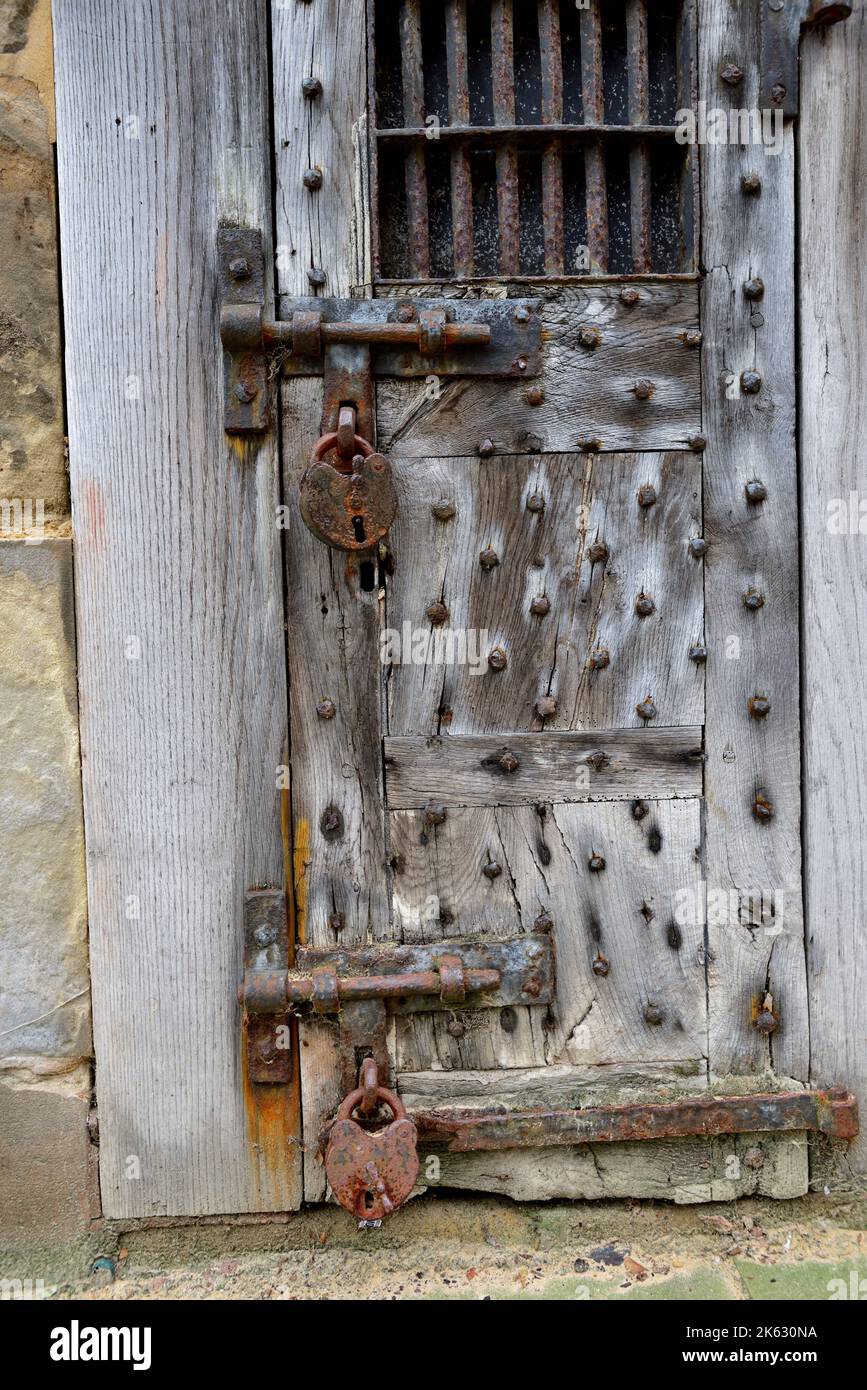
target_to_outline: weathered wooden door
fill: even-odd
[[[530,1197],[628,1195],[698,1201],[754,1191],[783,1196],[806,1191],[807,1153],[802,1124],[746,1100],[738,1123],[681,1116],[618,1131],[631,1142],[562,1142],[568,1115],[580,1109],[801,1090],[808,1078],[808,1028],[800,853],[794,187],[798,35],[809,6],[703,0],[325,0],[271,5],[271,143],[263,4],[249,0],[200,33],[192,6],[160,43],[139,14],[94,45],[107,20],[59,5],[60,58],[89,46],[120,126],[135,111],[177,199],[191,201],[192,228],[142,164],[135,195],[169,231],[147,228],[155,353],[189,329],[196,420],[225,473],[230,518],[213,516],[206,475],[197,482],[206,526],[190,612],[155,643],[191,621],[195,646],[219,631],[231,756],[220,763],[220,808],[203,841],[158,749],[140,795],[152,828],[167,797],[195,879],[184,905],[208,946],[181,990],[167,958],[119,954],[105,901],[126,878],[105,876],[103,778],[84,768],[91,828],[99,1064],[105,1092],[103,1188],[110,1214],[279,1209],[327,1195],[318,1136],[370,1052],[422,1125],[422,1182]],[[347,384],[359,358],[277,352],[265,377],[280,375],[272,428],[218,444],[223,405],[215,309],[226,279],[217,227],[263,233],[265,310],[288,332],[293,316],[416,324],[420,307],[497,325],[496,344],[538,332],[495,372],[429,351],[410,366],[373,351],[373,395],[356,400]],[[243,890],[248,889],[248,958],[260,966],[358,973],[511,943],[525,968],[537,948],[554,982],[463,1001],[459,988],[416,1006],[304,1010],[271,1085],[269,1043],[249,1068],[233,991],[241,971]],[[380,545],[350,553],[325,546],[301,522],[297,491],[313,445],[349,403],[394,470],[397,518]],[[457,1152],[439,1132],[452,1111],[557,1113],[546,1142]],[[164,582],[171,554],[169,594],[187,593],[184,524],[166,507],[169,545],[124,553],[111,579],[119,598]],[[127,727],[86,698],[106,672],[99,642],[84,633],[84,746],[127,750]],[[100,494],[82,462],[72,484],[85,528],[78,559],[80,592],[101,581]],[[211,669],[185,707],[191,738],[221,730],[222,690]],[[109,61],[120,44],[148,40],[156,54],[134,102]],[[61,65],[62,120],[86,140],[92,99]],[[173,94],[197,94],[210,145],[194,159],[197,135]],[[217,1007],[209,1059],[189,1046],[198,1013]],[[72,361],[71,431],[89,412],[89,388]],[[173,441],[167,452],[166,488],[199,466]],[[158,1160],[134,1189],[123,1166],[143,1143]],[[162,439],[187,426],[167,377]],[[281,543],[285,578],[286,693],[275,573]],[[61,143],[61,184],[83,177],[79,150]],[[292,941],[282,955],[270,931],[286,900]],[[109,1013],[120,1002],[139,1025],[127,1040]],[[148,1006],[134,990],[135,969],[155,973]],[[87,341],[86,307],[74,300],[67,321]],[[160,1028],[162,1073],[140,1044]],[[260,409],[242,380],[230,408]],[[139,1064],[147,1075],[134,1105],[126,1094]],[[181,1176],[160,1176],[178,1151]],[[274,154],[273,239],[268,143]],[[130,140],[113,157],[136,161]],[[79,205],[65,193],[70,228]]]

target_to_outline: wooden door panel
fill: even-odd
[[[558,709],[544,720],[545,730],[632,728],[645,724],[635,707],[651,697],[658,725],[702,725],[704,718],[704,668],[690,659],[690,649],[703,640],[703,567],[690,550],[689,538],[701,535],[701,465],[697,455],[682,452],[427,459],[420,463],[394,460],[401,506],[389,540],[393,565],[386,598],[387,627],[396,634],[396,657],[387,677],[387,721],[390,735],[539,730],[544,726],[536,707],[540,697],[555,696]],[[432,645],[425,661],[408,651],[408,626],[423,639],[426,627]],[[485,659],[497,646],[507,654],[507,669],[491,673]],[[426,613],[434,604],[444,604],[449,615],[433,629]],[[635,609],[639,598],[652,599],[653,612],[643,618]],[[434,511],[447,501],[455,514],[442,521]]]
[[[638,303],[624,303],[620,282],[590,286],[530,282],[515,286],[511,292],[542,299],[543,369],[537,384],[544,389],[544,401],[528,407],[527,386],[511,380],[497,386],[462,378],[442,382],[435,398],[418,381],[382,380],[377,388],[377,419],[381,447],[405,458],[466,453],[488,438],[500,455],[539,451],[559,453],[580,449],[582,440],[596,439],[603,450],[683,450],[701,429],[700,357],[694,336],[699,326],[698,285],[690,276],[678,281],[637,285]],[[410,297],[506,295],[506,282],[492,289],[412,283],[385,291],[389,296]],[[634,388],[639,380],[650,382],[650,399],[640,399]],[[585,348],[578,340],[589,329],[595,345]]]
[[[630,1062],[704,1063],[707,1031],[700,855],[700,800],[693,798],[628,805],[607,803],[448,810],[446,821],[421,834],[419,818],[403,811],[389,816],[394,875],[395,934],[407,942],[466,936],[508,936],[544,928],[553,932],[557,965],[557,1001],[537,1020],[520,1021],[517,1010],[504,1009],[502,1018],[468,1012],[398,1019],[396,1027],[396,1057],[399,1070],[529,1065],[525,1053],[532,1048],[538,1062],[607,1065]],[[456,1017],[466,1031],[458,1038],[449,1027]]]

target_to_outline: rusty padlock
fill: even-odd
[[[377,1085],[372,1088],[361,1086],[346,1097],[340,1106],[330,1131],[325,1157],[326,1174],[333,1194],[341,1205],[360,1220],[381,1220],[407,1200],[414,1186],[419,1170],[416,1126],[407,1116],[404,1105],[394,1092]],[[378,1131],[366,1131],[352,1116],[356,1109],[371,1098],[385,1103],[393,1112],[393,1119]]]
[[[367,550],[376,545],[386,534],[394,519],[398,503],[389,460],[360,435],[353,435],[354,455],[344,471],[325,460],[325,455],[338,445],[337,431],[321,436],[313,448],[308,466],[300,479],[299,496],[301,515],[308,529],[318,538],[330,546],[347,551]]]

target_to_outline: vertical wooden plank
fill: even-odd
[[[649,153],[646,140],[639,140],[631,147],[629,156],[631,232],[633,271],[638,274],[651,272],[651,189]],[[648,34],[646,0],[627,0],[626,7],[628,69],[629,120],[632,125],[643,125],[649,122]]]
[[[518,274],[520,269],[519,198],[517,153],[511,140],[498,144],[496,155],[496,169],[499,236],[499,275],[504,276]],[[494,118],[497,125],[513,125],[515,120],[514,63],[514,41],[512,0],[491,0],[492,77]]]
[[[564,271],[564,228],[562,154],[559,139],[553,139],[543,149],[542,166],[543,229],[546,275],[562,275]],[[559,5],[552,0],[539,0],[538,17],[542,86],[542,123],[561,123],[563,118],[563,78]]]
[[[315,4],[271,4],[273,69],[274,155],[278,196],[276,203],[277,274],[279,292],[307,296],[315,291],[307,272],[319,270],[327,275],[321,292],[334,296],[345,295],[370,282],[369,243],[369,193],[367,175],[367,97],[365,0],[316,0]],[[305,170],[318,169],[323,177],[320,189],[311,191],[303,183]],[[305,95],[303,84],[309,78],[322,83],[320,94]]]
[[[410,270],[412,278],[423,279],[430,275],[430,258],[427,175],[424,143],[419,136],[408,148],[405,161],[405,170]],[[425,110],[420,0],[403,0],[400,15],[400,34],[404,113],[404,126],[418,130],[423,129]]]
[[[601,139],[588,139],[584,145],[585,187],[588,248],[591,272],[605,274],[608,266],[608,209],[604,149]],[[601,19],[597,0],[591,0],[591,7],[580,11],[582,94],[584,124],[590,125],[601,124],[604,118],[602,61]]]
[[[860,1018],[867,965],[862,917],[867,889],[863,856],[852,849],[867,813],[864,804],[867,709],[863,676],[864,614],[867,609],[867,504],[867,462],[862,445],[867,429],[867,409],[857,381],[858,365],[864,361],[867,285],[864,270],[863,190],[867,179],[867,91],[852,78],[867,65],[867,21],[864,7],[822,39],[807,35],[802,47],[799,185],[800,227],[801,479],[804,629],[804,811],[808,960],[811,1013],[811,1078],[815,1084],[844,1083],[860,1095],[863,1115],[867,1102],[867,1073]],[[850,1161],[863,1170],[867,1156],[864,1134],[850,1152]]]
[[[701,150],[704,279],[702,320],[704,327],[705,533],[709,546],[705,567],[707,671],[705,860],[709,910],[710,1072],[758,1073],[766,1069],[807,1080],[808,1026],[801,878],[799,707],[799,619],[795,345],[794,145],[791,127],[787,127],[781,151],[771,157],[759,145],[707,144]],[[756,7],[732,7],[727,0],[710,0],[699,8],[700,97],[712,107],[754,108],[758,97]],[[754,1014],[768,995],[781,1020],[777,1030],[768,1034],[755,1026]],[[746,74],[742,86],[727,89],[718,76],[723,61],[736,61]],[[762,181],[759,193],[743,193],[741,177],[755,171]],[[749,299],[743,285],[759,277],[765,286],[761,300]],[[754,697],[770,702],[764,719],[750,716]],[[748,484],[764,484],[766,499],[750,501],[746,489]]]
[[[265,0],[247,0],[207,13],[190,0],[104,5],[95,0],[58,0],[55,12],[60,187],[72,502],[74,512],[81,722],[103,1210],[110,1218],[286,1209],[300,1202],[297,1119],[287,1087],[244,1089],[237,986],[242,972],[243,898],[247,886],[285,882],[276,769],[285,760],[286,706],[274,435],[250,444],[228,442],[222,427],[222,363],[216,325],[216,233],[221,223],[261,227],[271,253]]]
[[[454,273],[456,277],[472,277],[474,264],[472,181],[469,154],[465,146],[459,144],[452,150],[450,158],[452,226]],[[470,119],[468,76],[467,25],[466,0],[446,0],[446,37],[449,121],[452,126],[467,126]]]

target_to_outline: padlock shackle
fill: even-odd
[[[339,1107],[335,1117],[336,1121],[351,1119],[353,1111],[359,1106],[368,1092],[364,1086],[355,1089],[346,1096]],[[375,1089],[375,1096],[378,1101],[383,1101],[389,1106],[393,1113],[393,1122],[407,1117],[406,1108],[396,1093],[378,1085]]]
[[[311,451],[310,463],[320,462],[329,451],[337,447],[339,440],[338,431],[332,431],[320,437]],[[357,453],[366,458],[371,456],[375,451],[372,445],[361,436],[356,434],[353,438],[353,446]]]

